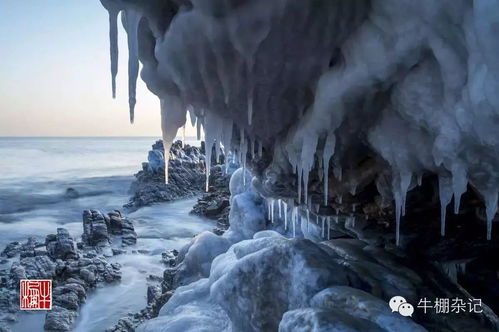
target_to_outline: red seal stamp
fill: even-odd
[[[20,310],[52,310],[52,280],[20,280]]]

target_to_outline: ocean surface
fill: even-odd
[[[24,241],[30,236],[38,237],[42,242],[47,234],[56,232],[57,227],[66,227],[76,239],[82,236],[82,212],[86,209],[96,209],[106,212],[121,208],[129,199],[129,188],[135,173],[141,169],[141,163],[147,160],[147,154],[156,138],[10,138],[0,138],[0,251],[11,241]],[[148,250],[149,254],[133,254],[114,256],[111,260],[122,264],[122,283],[100,288],[90,294],[82,308],[74,331],[103,331],[129,312],[138,311],[146,306],[147,277],[152,274],[161,276],[164,268],[160,262],[161,253],[168,249],[179,248],[200,232],[213,229],[214,225],[212,221],[188,214],[196,198],[169,203],[160,204],[140,209],[127,215],[133,219],[138,238],[137,245],[128,250]],[[13,326],[13,331],[43,331],[44,313],[21,313],[18,323]],[[78,191],[78,198],[71,198],[64,194],[69,187]],[[189,144],[197,144],[192,140],[185,140]],[[1,269],[12,262],[7,262]]]

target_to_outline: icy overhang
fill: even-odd
[[[117,72],[117,19],[119,12],[128,35],[129,55],[129,96],[131,121],[136,100],[135,87],[140,60],[142,64],[141,77],[151,91],[160,98],[164,146],[168,149],[179,128],[184,125],[187,111],[206,132],[206,142],[230,147],[240,155],[243,161],[262,150],[273,156],[272,168],[297,177],[297,203],[309,204],[308,189],[309,173],[320,172],[324,185],[324,205],[329,203],[330,177],[342,183],[341,170],[350,167],[366,156],[382,161],[383,167],[374,169],[376,174],[389,176],[396,209],[397,229],[405,209],[406,193],[424,172],[438,174],[442,212],[454,196],[455,210],[459,211],[460,198],[469,183],[480,192],[485,202],[488,222],[487,237],[491,237],[492,221],[497,210],[499,175],[499,38],[499,2],[492,0],[417,0],[309,0],[150,0],[100,0],[110,13],[111,71],[114,78]],[[442,216],[442,233],[445,233],[445,212]]]

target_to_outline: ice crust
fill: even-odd
[[[347,152],[360,147],[385,162],[385,171],[389,170],[396,213],[397,244],[400,240],[401,220],[405,212],[406,195],[412,181],[420,178],[424,172],[439,175],[442,213],[441,233],[445,233],[445,208],[454,197],[454,211],[458,213],[460,198],[470,184],[482,195],[487,217],[487,239],[491,238],[492,222],[497,211],[499,180],[499,71],[497,27],[499,23],[499,2],[492,0],[420,0],[342,0],[338,1],[264,0],[243,1],[185,0],[152,1],[124,0],[101,0],[110,14],[111,64],[113,95],[117,70],[116,18],[120,10],[128,36],[130,117],[133,122],[138,61],[142,63],[141,76],[150,90],[160,98],[164,147],[168,149],[177,132],[184,125],[187,109],[205,131],[208,145],[221,144],[234,151],[244,166],[247,156],[263,151],[279,151],[284,158],[274,158],[274,164],[290,173],[296,173],[298,203],[307,203],[309,174],[315,168],[321,169],[324,186],[324,203],[328,204],[328,178],[333,175],[340,180],[342,171],[352,164]],[[211,149],[207,148],[209,162]]]

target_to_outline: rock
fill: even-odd
[[[69,234],[68,230],[63,228],[57,228],[57,235],[50,234],[46,238],[45,244],[46,246],[48,255],[53,259],[74,259],[78,257],[77,250],[73,238]]]
[[[193,207],[191,213],[203,216],[218,221],[217,229],[213,230],[217,235],[221,235],[229,226],[230,196],[229,183],[231,175],[226,173],[225,166],[217,165],[211,168],[209,183],[209,192],[203,193],[202,197],[198,199],[197,203]]]
[[[21,250],[22,245],[20,242],[16,241],[8,244],[5,249],[4,249],[0,255],[0,256],[5,257],[11,258],[19,254]]]
[[[110,234],[117,235],[121,235],[122,245],[125,246],[132,245],[136,244],[137,240],[137,235],[134,229],[133,222],[125,218],[124,218],[119,210],[115,210],[115,211],[108,213],[108,229]]]
[[[110,245],[110,240],[106,223],[103,215],[99,211],[91,210],[85,210],[83,213],[83,229],[84,231],[82,237],[83,243],[86,245],[96,247],[106,247]]]
[[[150,285],[147,289],[147,304],[151,304],[158,300],[159,298],[162,294],[161,287],[154,285]]]
[[[311,308],[305,308],[286,312],[283,317],[279,325],[279,332],[309,331],[320,332],[368,331],[373,332],[385,332],[386,330],[380,328],[371,322],[367,320],[350,315],[344,311],[334,310],[327,310]],[[401,331],[411,331],[409,330],[398,330]]]
[[[81,268],[83,269],[80,269],[80,276],[84,282],[85,281],[87,284],[91,285],[95,284],[96,278],[95,273],[85,268]]]
[[[65,193],[64,196],[69,199],[75,199],[79,197],[80,196],[78,191],[75,189],[70,187],[68,188],[67,188]]]
[[[49,332],[56,331],[69,331],[72,329],[72,325],[77,316],[76,312],[65,308],[55,305],[51,308],[53,309],[47,313],[45,322],[44,327],[45,331]]]
[[[21,258],[28,257],[33,257],[36,255],[35,250],[38,246],[39,247],[44,245],[37,240],[37,239],[33,237],[29,237],[26,243],[21,245],[20,252],[20,256]]]
[[[125,254],[126,252],[126,250],[116,248],[112,248],[112,251],[113,255],[118,255]]]

